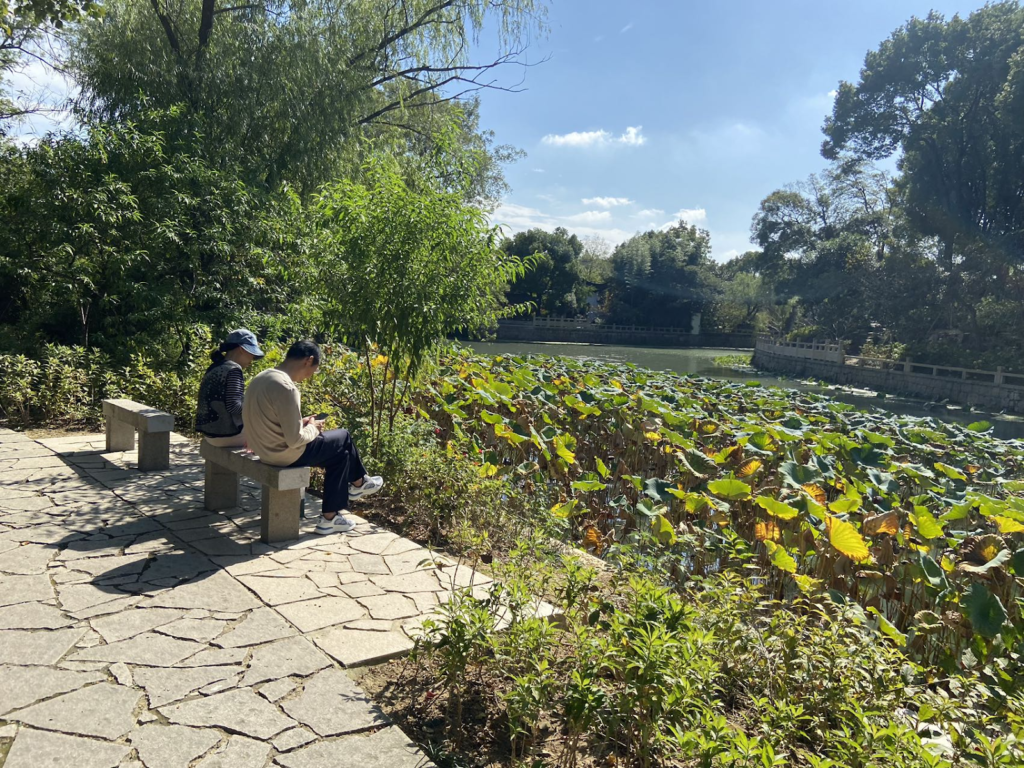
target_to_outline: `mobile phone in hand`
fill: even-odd
[[[314,418],[318,421],[324,421],[328,418],[329,414],[327,413],[318,413]]]

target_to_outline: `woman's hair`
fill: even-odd
[[[223,342],[219,345],[218,349],[212,351],[210,355],[211,361],[215,364],[222,362],[225,359],[226,353],[241,346],[240,344]]]
[[[314,358],[314,365],[319,365],[321,361],[321,351],[319,347],[315,342],[308,340],[304,340],[293,343],[288,350],[286,354],[286,359],[304,359],[310,357]]]

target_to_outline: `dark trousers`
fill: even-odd
[[[347,509],[349,498],[348,490],[349,484],[363,478],[366,473],[356,448],[347,430],[338,429],[324,432],[307,445],[301,457],[290,466],[295,467],[317,467],[326,469],[323,500],[323,511],[327,513],[338,512]]]

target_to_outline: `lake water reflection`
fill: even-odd
[[[630,363],[650,369],[737,381],[757,380],[763,384],[805,391],[819,392],[861,408],[873,408],[898,414],[932,417],[942,421],[964,423],[987,420],[995,424],[994,435],[1002,439],[1024,439],[1024,418],[942,407],[932,407],[920,400],[890,396],[882,400],[866,392],[862,394],[844,389],[807,383],[760,373],[748,373],[715,365],[714,358],[752,351],[729,349],[670,349],[560,343],[497,342],[473,342],[468,345],[482,354],[499,355],[503,354],[524,355],[532,354],[557,355]]]

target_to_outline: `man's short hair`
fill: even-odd
[[[286,354],[286,359],[305,359],[311,357],[314,359],[314,365],[319,365],[321,361],[321,351],[318,345],[314,342],[310,340],[302,340],[294,343],[290,346]]]

